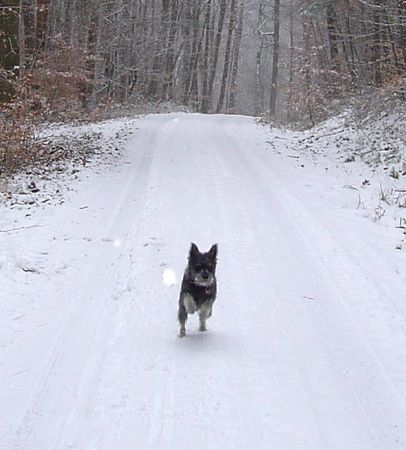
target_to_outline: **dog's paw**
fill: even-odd
[[[180,338],[182,338],[186,336],[186,331],[185,329],[181,329],[178,336]]]
[[[204,332],[207,331],[206,326],[204,325],[200,325],[199,330],[200,332]]]

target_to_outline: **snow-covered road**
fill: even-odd
[[[1,296],[0,449],[155,450],[260,450],[395,450],[406,449],[406,278],[404,256],[388,245],[387,231],[341,207],[352,193],[342,192],[343,180],[327,174],[323,167],[299,164],[284,154],[289,133],[269,132],[249,118],[177,114],[151,116],[135,121],[136,131],[119,166],[77,182],[63,205],[48,207],[21,220],[21,225],[38,227],[1,235],[1,245],[8,250],[0,269]],[[218,279],[219,293],[207,333],[199,333],[196,316],[188,321],[188,338],[178,339],[176,314],[179,285],[191,240],[205,251],[216,241],[219,245]],[[174,269],[179,281],[170,288],[162,283],[163,270]]]

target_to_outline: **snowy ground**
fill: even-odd
[[[7,202],[0,207],[0,409],[0,449],[75,449],[80,450],[157,449],[393,450],[406,448],[406,266],[402,220],[405,209],[380,199],[382,189],[402,192],[406,187],[402,178],[395,180],[358,162],[343,163],[334,152],[308,151],[309,134],[286,132],[256,125],[251,118],[176,114],[149,116],[124,124],[134,128],[118,163],[98,170],[91,166],[71,176],[60,201]],[[191,240],[205,250],[216,241],[219,245],[219,296],[206,334],[199,333],[195,316],[188,323],[188,338],[177,339],[176,309],[179,284]],[[100,127],[106,141],[114,141],[124,123],[112,122]],[[174,269],[179,278],[174,286],[165,286],[162,279],[165,269]],[[46,191],[46,182],[38,195]]]

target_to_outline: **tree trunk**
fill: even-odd
[[[278,72],[279,66],[280,32],[280,0],[275,0],[274,9],[274,44],[273,48],[272,71],[271,87],[270,98],[270,114],[274,117],[276,110],[276,104],[278,89]]]
[[[211,0],[207,0],[205,17],[204,24],[205,41],[204,46],[204,50],[202,60],[202,93],[201,112],[206,113],[208,112],[209,102],[208,81],[209,71],[209,62],[210,40],[210,26],[211,4]]]
[[[236,90],[237,79],[240,47],[242,37],[243,27],[244,5],[242,0],[240,7],[240,11],[237,30],[236,31],[234,45],[232,62],[231,75],[230,87],[229,96],[227,102],[227,108],[228,112],[235,112]]]
[[[178,0],[172,0],[172,5],[170,21],[169,33],[166,56],[166,60],[164,78],[163,99],[167,100],[173,98],[173,91],[174,69],[175,43],[175,39],[177,31],[179,26],[178,21]]]
[[[213,99],[213,94],[214,82],[218,63],[219,53],[223,30],[226,12],[227,0],[221,0],[219,7],[219,17],[217,25],[213,54],[212,59],[210,63],[209,76],[208,99],[209,104],[208,108],[209,110]]]
[[[184,45],[183,52],[183,83],[182,81],[183,93],[182,102],[185,106],[187,104],[189,97],[189,93],[191,78],[191,71],[192,49],[192,7],[188,2],[186,5],[183,29],[183,41]]]
[[[86,69],[88,77],[92,84],[88,86],[84,86],[82,93],[82,107],[86,108],[94,92],[96,76],[96,60],[97,48],[98,32],[100,24],[99,23],[99,19],[100,19],[98,11],[93,10],[91,15],[89,19],[89,24],[87,32],[86,47],[88,53],[88,57],[86,63]]]
[[[359,83],[359,77],[357,76],[356,63],[356,59],[360,62],[358,53],[356,47],[354,43],[354,37],[353,39],[354,32],[351,25],[351,15],[350,1],[346,0],[345,5],[346,3],[346,11],[345,15],[346,31],[350,51],[351,65],[351,71],[352,81],[355,83]]]
[[[200,29],[200,17],[202,8],[199,0],[193,7],[191,19],[192,19],[192,46],[190,58],[188,82],[185,99],[186,100],[184,104],[192,104],[193,107],[198,107],[199,100],[198,81],[198,68],[203,36]]]
[[[373,53],[374,75],[374,81],[376,86],[380,86],[382,82],[381,65],[381,43],[380,10],[378,7],[375,7],[372,15],[373,19],[373,30],[374,34],[373,45]],[[381,0],[374,0],[380,4]]]
[[[37,0],[37,19],[36,32],[37,48],[42,52],[45,48],[46,39],[47,39],[49,35],[49,31],[48,26],[49,18],[50,0]]]
[[[199,90],[198,75],[204,36],[204,31],[201,30],[200,21],[200,17],[202,10],[202,6],[199,1],[194,16],[193,25],[194,23],[193,42],[193,47],[192,70],[192,80],[190,92],[190,95],[193,107],[197,109],[199,104]]]
[[[400,0],[398,5],[399,19],[399,45],[402,50],[403,61],[402,68],[403,72],[406,72],[406,0]]]
[[[63,26],[64,24],[64,38],[65,42],[69,45],[74,45],[76,22],[76,14],[77,0],[65,0]]]
[[[154,59],[152,70],[151,79],[149,87],[149,96],[156,101],[159,97],[158,93],[159,91],[159,86],[162,82],[161,69],[162,65],[163,47],[162,40],[166,40],[170,14],[169,11],[169,0],[162,0],[161,21],[160,19],[159,32],[158,38],[156,41]]]
[[[310,33],[308,20],[305,16],[303,19],[303,29],[304,51],[304,80],[305,100],[305,106],[308,112],[311,125],[314,126],[315,124],[313,110],[311,92],[311,83],[312,83],[310,71]]]
[[[337,28],[336,17],[334,7],[331,1],[328,1],[326,9],[326,16],[328,36],[330,53],[330,64],[332,69],[338,71],[339,67],[338,54],[339,52],[337,40]]]
[[[19,44],[19,0],[8,0],[9,8],[2,10],[0,8],[0,68],[5,71],[0,72],[0,103],[2,103],[10,100],[13,94],[12,81],[18,77],[20,63]]]
[[[293,83],[294,61],[294,33],[293,10],[293,0],[290,0],[289,9],[289,83],[288,98],[288,102],[287,115],[288,121],[291,120],[292,93],[293,87]]]
[[[222,110],[225,98],[230,75],[231,51],[232,42],[234,34],[235,29],[236,11],[236,0],[231,0],[230,11],[230,17],[228,30],[228,34],[225,52],[223,73],[220,90],[220,93],[216,111],[218,114]]]
[[[22,23],[21,29],[22,35],[20,39],[21,50],[20,48],[21,56],[21,75],[23,75],[23,71],[29,69],[33,63],[34,55],[34,50],[36,46],[36,0],[21,0],[21,11]]]

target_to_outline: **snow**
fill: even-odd
[[[393,450],[406,448],[406,271],[403,228],[395,228],[406,215],[398,203],[380,201],[380,190],[406,190],[405,181],[374,171],[360,160],[345,164],[333,144],[328,151],[317,140],[307,141],[319,131],[299,133],[257,125],[251,117],[170,113],[97,125],[104,143],[116,145],[116,130],[133,128],[134,133],[120,143],[122,156],[113,164],[100,167],[91,164],[69,178],[59,174],[40,185],[40,193],[30,195],[34,204],[6,201],[0,208],[0,334],[1,350],[0,373],[0,449],[232,449]],[[219,243],[218,296],[206,333],[198,333],[198,319],[189,317],[187,338],[177,339],[176,309],[181,278],[191,241],[203,248]],[[45,203],[38,201],[57,184],[61,193]]]

